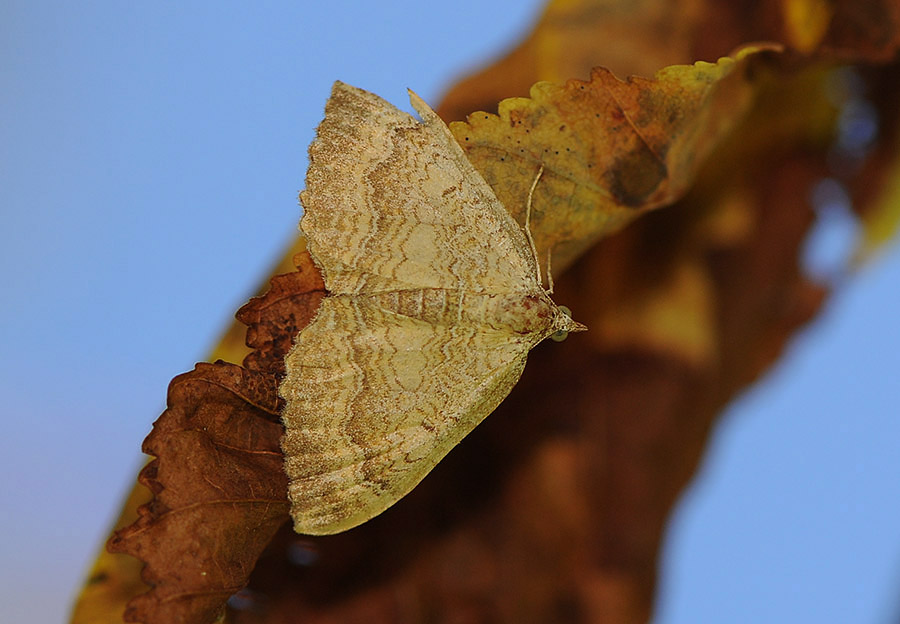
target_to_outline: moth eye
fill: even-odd
[[[563,330],[558,330],[549,337],[556,342],[561,342],[565,340],[570,332]],[[572,319],[572,313],[570,309],[566,306],[558,306],[559,310],[568,317]]]

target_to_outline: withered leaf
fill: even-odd
[[[755,85],[749,66],[759,63],[778,46],[750,47],[715,64],[699,62],[691,66],[672,66],[659,71],[652,80],[634,76],[623,82],[602,67],[594,70],[589,81],[571,80],[563,85],[541,82],[532,87],[530,98],[511,98],[500,102],[498,115],[473,112],[465,123],[451,123],[451,131],[507,209],[523,224],[527,192],[541,165],[545,171],[534,193],[531,227],[540,257],[551,253],[554,266],[561,271],[596,240],[613,232],[643,212],[673,202],[685,192],[708,154],[741,118],[753,100]]]
[[[129,555],[112,553],[103,548],[98,554],[85,584],[73,607],[71,624],[120,624],[128,601],[149,589],[140,579],[143,562]],[[241,362],[251,352],[256,343],[248,345],[246,337],[249,324],[252,331],[256,325],[273,325],[267,308],[277,308],[277,303],[265,304],[263,300],[252,299],[247,308],[259,305],[259,309],[241,322],[236,319],[225,331],[210,357],[210,361],[222,360],[235,363]],[[306,240],[300,237],[293,242],[287,254],[274,264],[272,273],[278,277],[265,279],[257,294],[261,296],[270,289],[275,293],[282,281],[295,284],[299,293],[315,291],[317,282],[312,286],[304,286],[307,280],[315,280],[318,273],[307,257],[302,257]],[[118,530],[138,520],[138,507],[152,500],[152,492],[136,481],[113,530]],[[292,298],[292,305],[303,309],[302,296]],[[271,358],[273,370],[282,363],[277,355]],[[261,343],[261,351],[270,352],[271,348]],[[258,366],[250,365],[254,370],[263,370]],[[289,273],[282,278],[281,273]]]
[[[199,364],[194,371],[175,377],[170,384],[167,408],[144,443],[144,452],[158,457],[141,471],[141,481],[156,494],[154,501],[139,510],[138,522],[115,533],[108,546],[111,551],[128,553],[146,562],[142,578],[154,589],[133,599],[126,610],[126,620],[149,624],[210,622],[220,613],[226,600],[245,585],[254,562],[280,525],[287,519],[286,480],[281,469],[280,437],[281,427],[277,420],[278,401],[273,377],[225,363]]]
[[[283,359],[297,331],[309,322],[323,293],[322,280],[306,252],[296,255],[297,271],[273,278],[270,291],[246,304],[237,315],[248,326],[248,343],[256,349],[246,360],[246,369],[228,363],[199,364],[194,371],[175,377],[169,387],[168,406],[145,441],[143,451],[156,457],[141,473],[140,480],[156,494],[154,501],[140,509],[136,523],[117,532],[109,542],[110,551],[130,554],[146,562],[143,578],[153,589],[133,599],[125,613],[129,621],[155,623],[212,621],[222,609],[227,599],[244,586],[260,552],[288,517],[287,482],[282,467],[280,440],[283,429],[278,419],[280,404],[276,387],[283,370]]]

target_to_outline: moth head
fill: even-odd
[[[565,306],[557,306],[555,312],[552,327],[555,331],[550,336],[553,341],[560,342],[565,340],[570,332],[575,332],[586,331],[587,327],[573,319],[571,310]]]

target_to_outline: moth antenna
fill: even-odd
[[[552,248],[549,248],[547,256],[547,269],[548,285],[547,294],[552,295],[554,291],[554,284],[552,276],[551,267]]]
[[[536,270],[537,284],[542,285],[543,281],[540,268],[540,264],[535,243],[530,230],[530,218],[532,206],[532,200],[534,191],[541,176],[545,169],[542,163],[533,181],[527,196],[525,223],[525,232],[533,254]]]

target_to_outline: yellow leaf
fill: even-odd
[[[514,218],[523,223],[527,193],[540,167],[545,169],[535,191],[531,227],[541,258],[551,252],[553,265],[561,270],[601,237],[610,234],[645,211],[673,202],[685,192],[705,158],[747,110],[756,91],[751,65],[764,61],[766,51],[777,50],[777,46],[749,47],[716,63],[701,62],[664,68],[651,79],[632,77],[623,82],[603,68],[595,69],[589,81],[571,80],[562,85],[542,82],[532,86],[530,98],[510,98],[499,103],[499,114],[473,113],[466,122],[451,123],[451,131]]]

